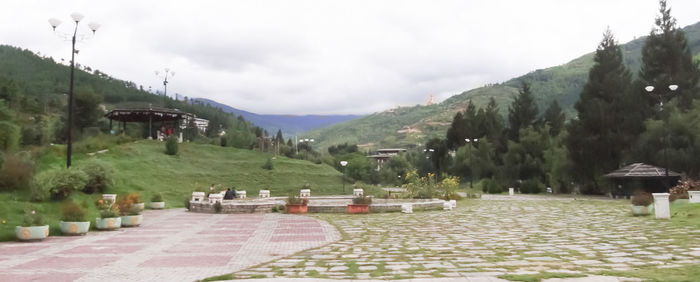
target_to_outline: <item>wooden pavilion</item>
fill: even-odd
[[[603,176],[610,180],[612,186],[610,190],[612,197],[625,197],[629,198],[635,191],[640,190],[653,193],[667,193],[681,178],[681,174],[673,171],[668,170],[668,176],[666,176],[666,169],[642,163],[633,163]]]
[[[126,132],[126,123],[131,122],[148,123],[148,130],[150,138],[158,139],[160,137],[164,137],[181,132],[181,120],[185,120],[185,125],[187,125],[187,121],[196,117],[192,114],[175,109],[162,108],[149,105],[145,107],[138,107],[120,108],[109,111],[105,116],[110,120],[110,132],[112,129],[112,120],[120,122],[122,126],[122,132]],[[154,124],[158,126],[156,131],[154,131]]]

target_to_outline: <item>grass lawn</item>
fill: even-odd
[[[73,154],[73,167],[78,167],[89,158],[97,158],[112,165],[115,171],[113,184],[108,193],[123,194],[134,192],[140,193],[142,201],[148,202],[152,193],[161,192],[166,202],[166,207],[184,207],[184,200],[190,197],[192,191],[208,191],[211,184],[220,184],[224,187],[234,186],[239,190],[246,190],[249,197],[257,197],[259,189],[269,189],[272,196],[285,196],[289,193],[297,193],[303,184],[310,183],[313,195],[341,194],[342,190],[341,173],[324,164],[315,164],[307,161],[292,159],[280,156],[273,160],[273,170],[266,170],[262,168],[271,154],[225,147],[187,143],[180,144],[179,154],[175,156],[165,155],[163,142],[142,140],[110,148],[108,152],[91,157],[85,154]],[[30,203],[28,191],[0,192],[0,241],[14,240],[14,228],[21,223],[24,208],[29,208],[43,214],[51,226],[51,234],[60,234],[58,227],[61,203],[48,200],[40,203]],[[56,150],[43,156],[38,163],[40,169],[65,166],[65,159],[60,150]],[[77,202],[89,207],[89,218],[94,219],[98,213],[93,204],[94,198],[102,195],[86,195],[79,191],[71,197]]]

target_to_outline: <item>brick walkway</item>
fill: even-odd
[[[92,232],[85,236],[72,237],[52,236],[41,242],[24,243],[16,242],[0,243],[0,281],[190,281],[233,272],[265,262],[287,256],[305,249],[317,247],[340,239],[340,234],[325,222],[308,217],[282,214],[197,214],[178,210],[144,211],[144,223],[139,227],[107,232]]]

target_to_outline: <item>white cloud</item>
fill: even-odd
[[[619,0],[455,1],[129,1],[4,1],[0,16],[0,43],[18,46],[60,58],[67,58],[71,52],[69,44],[52,35],[46,19],[57,16],[67,22],[72,11],[85,13],[86,21],[100,21],[102,28],[93,39],[80,43],[78,62],[140,85],[160,89],[162,84],[152,71],[169,67],[177,73],[168,85],[169,93],[213,99],[245,110],[261,113],[327,114],[368,113],[394,106],[422,103],[430,93],[441,99],[487,83],[500,82],[536,69],[562,64],[585,53],[594,51],[606,27],[610,27],[621,43],[649,33],[658,8],[656,1]],[[696,14],[700,5],[696,0],[670,1],[673,15],[682,27],[700,20]],[[69,21],[60,28],[71,28]]]

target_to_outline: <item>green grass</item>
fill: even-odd
[[[578,274],[562,273],[542,272],[537,274],[523,274],[519,275],[511,274],[501,275],[497,277],[499,278],[514,281],[537,282],[541,281],[545,279],[556,278],[569,278],[584,277],[587,275]]]
[[[620,277],[632,277],[641,278],[647,281],[700,281],[700,268],[696,265],[684,265],[684,266],[673,268],[657,268],[652,266],[636,269],[633,271],[603,271],[597,274]]]
[[[238,279],[232,274],[224,274],[226,275],[221,275],[207,278],[202,280],[198,280],[201,281],[205,282],[208,281],[220,281],[231,280]]]
[[[700,229],[700,204],[695,203],[691,204],[687,203],[683,204],[672,203],[670,207],[671,215],[671,222],[676,225],[690,227],[694,229]]]
[[[192,191],[208,191],[211,184],[220,184],[224,187],[235,185],[238,190],[246,190],[249,197],[257,197],[259,189],[269,189],[272,196],[285,196],[289,193],[297,193],[304,183],[310,183],[313,195],[323,195],[338,194],[342,193],[341,178],[342,174],[329,166],[278,156],[274,161],[274,170],[261,169],[271,154],[219,146],[188,143],[180,144],[179,156],[169,156],[164,153],[164,142],[141,140],[136,142],[113,147],[106,153],[91,157],[85,154],[73,154],[73,166],[78,167],[89,158],[97,158],[115,167],[114,183],[106,193],[125,194],[131,192],[139,193],[143,202],[148,202],[152,193],[161,192],[168,208],[184,207],[184,199],[189,198]],[[14,228],[22,222],[24,208],[30,205],[44,216],[51,226],[50,233],[54,235],[60,234],[58,227],[61,203],[48,200],[40,203],[28,203],[29,191],[13,191],[0,193],[0,241],[14,240]],[[61,149],[48,150],[37,163],[40,170],[60,167],[66,165]],[[86,203],[89,209],[88,218],[93,220],[98,214],[93,204],[94,198],[101,195],[86,195],[81,192],[75,192],[72,197],[79,203]]]

